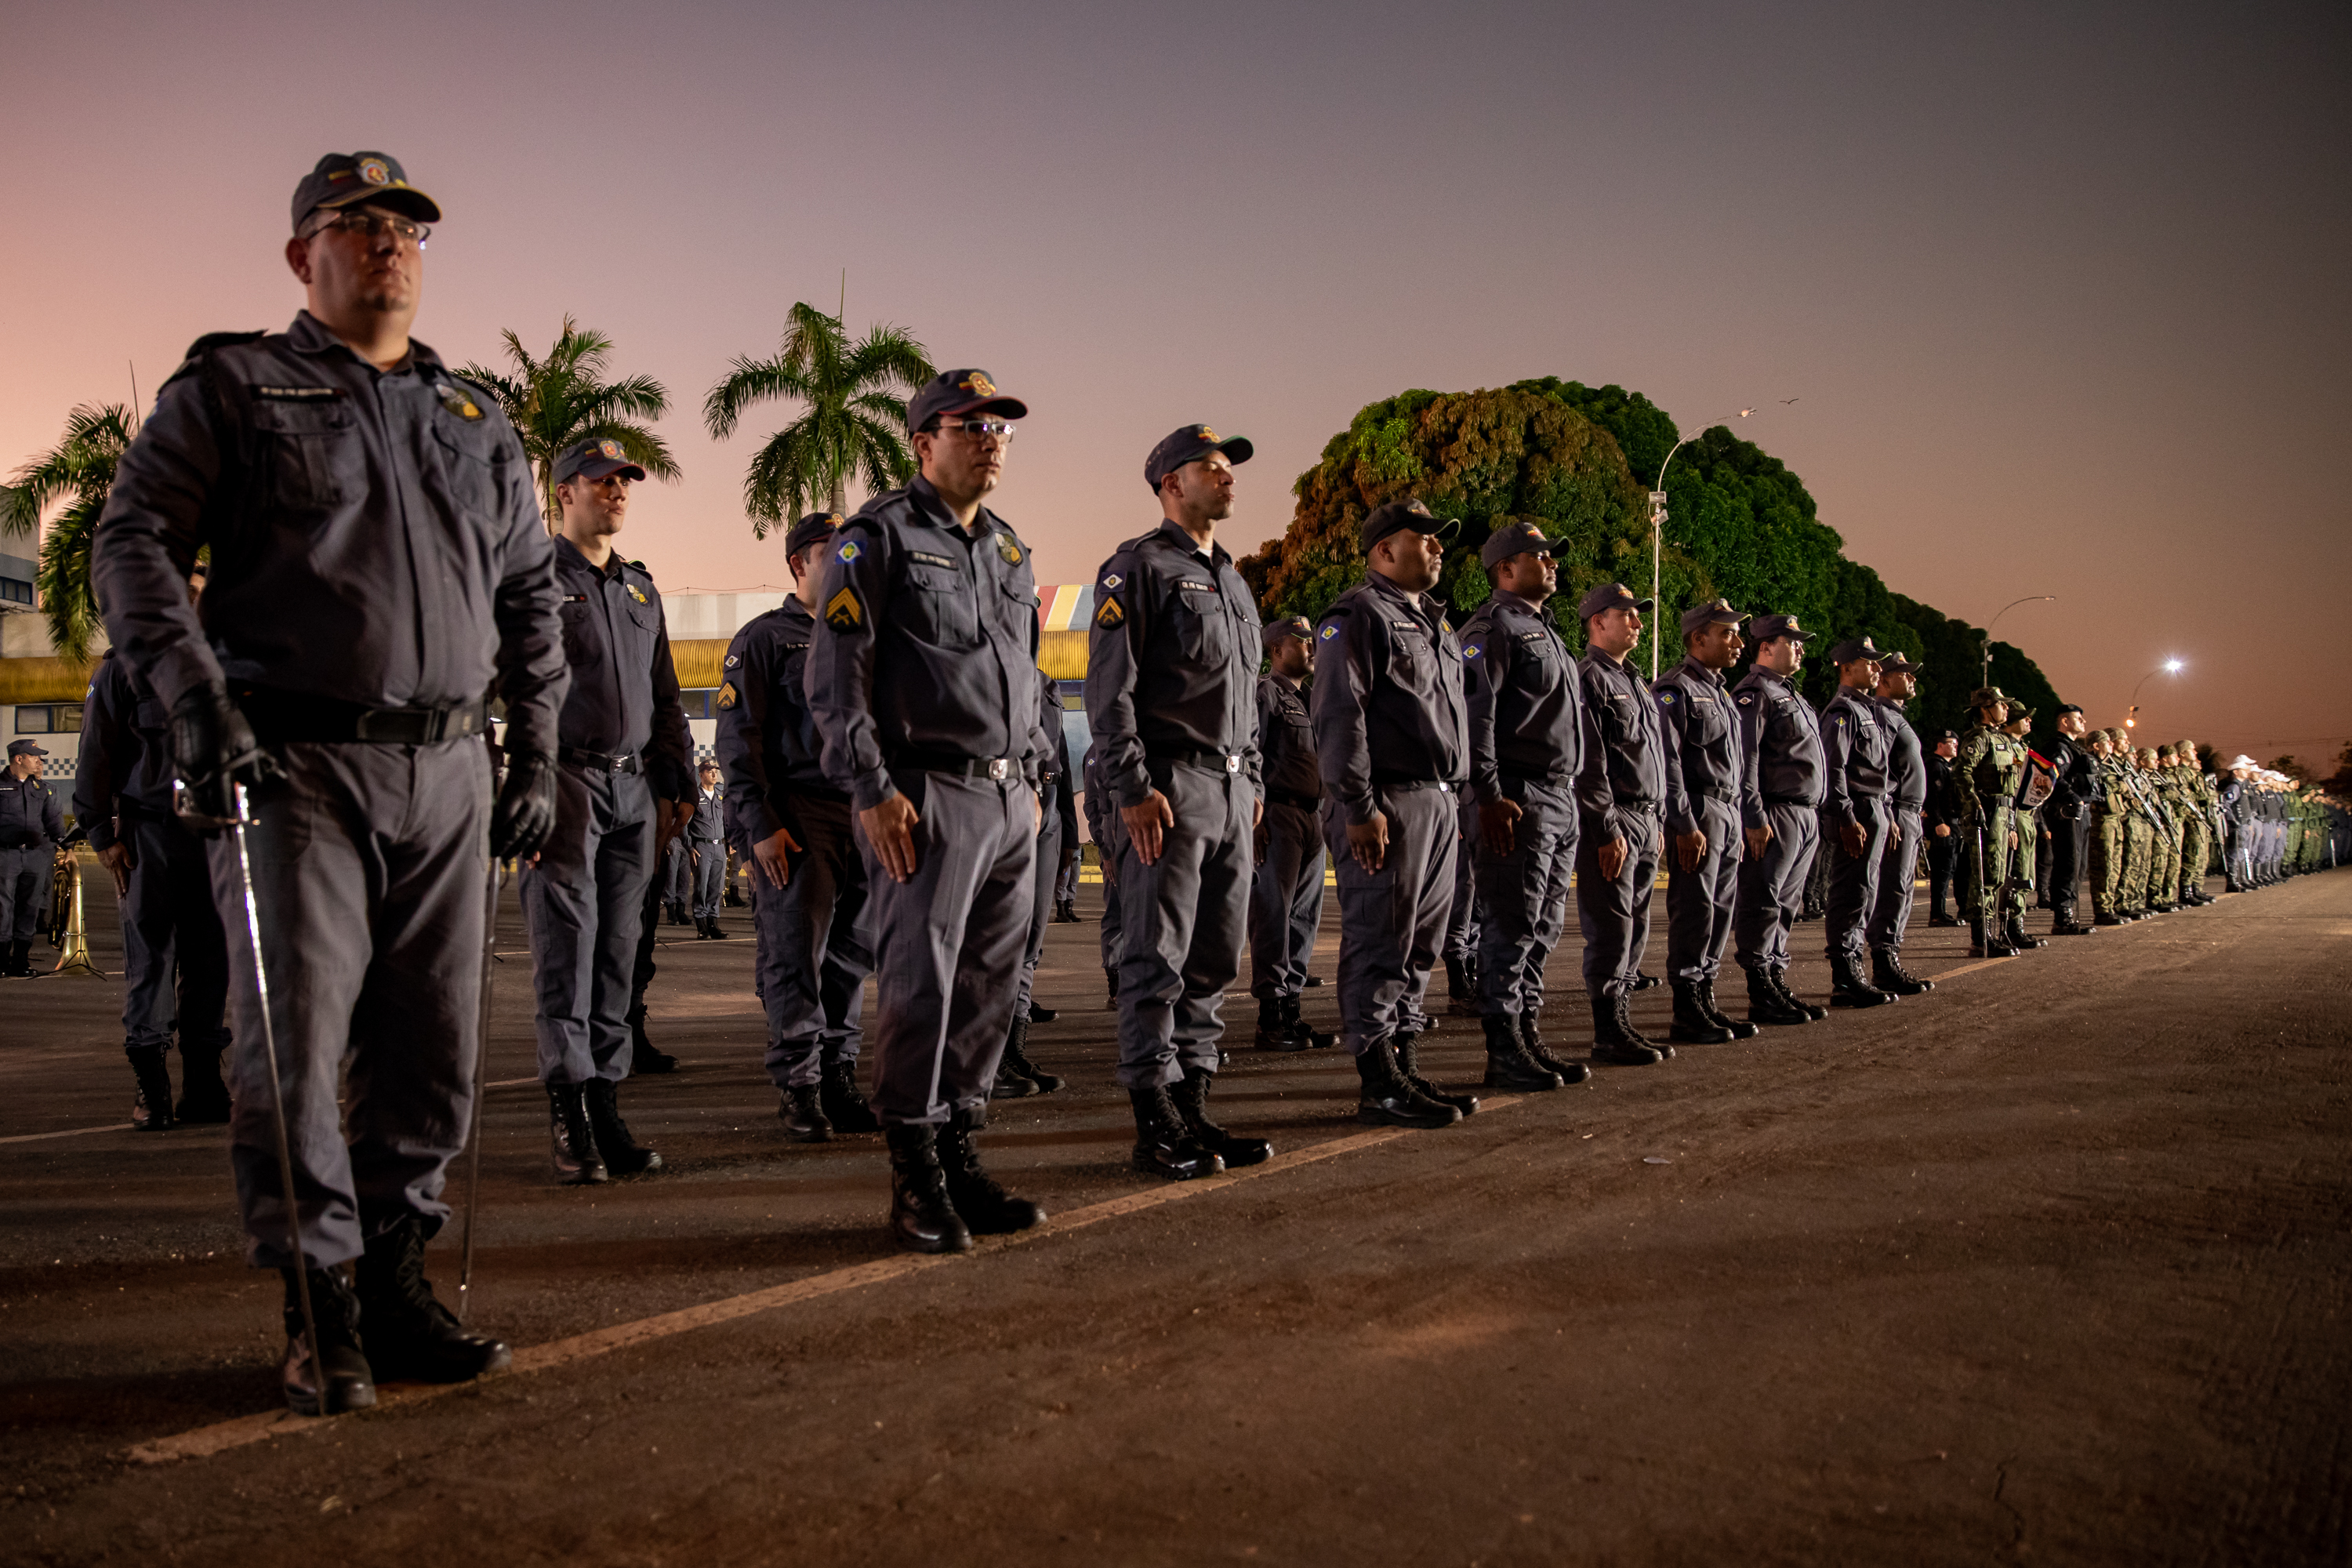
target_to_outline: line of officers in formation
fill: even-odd
[[[796,595],[743,627],[726,652],[715,769],[695,770],[656,586],[613,548],[641,472],[613,442],[580,442],[552,465],[558,531],[542,521],[530,463],[496,405],[411,335],[433,203],[386,153],[328,154],[297,186],[284,256],[307,300],[288,330],[199,339],[124,455],[93,545],[93,582],[114,650],[93,684],[89,822],[107,822],[134,971],[125,1014],[144,1126],[226,1118],[250,1262],[285,1275],[285,1397],[311,1415],[371,1405],[377,1377],[461,1381],[507,1363],[507,1347],[457,1322],[424,1275],[424,1246],[449,1216],[445,1177],[473,1121],[497,864],[518,864],[556,1172],[581,1185],[661,1168],[619,1114],[619,1083],[671,1066],[642,1029],[665,847],[679,833],[711,859],[722,831],[749,866],[768,1065],[794,1137],[879,1130],[890,1155],[890,1234],[926,1253],[1038,1225],[1045,1212],[991,1176],[978,1149],[991,1099],[1059,1087],[1025,1052],[1029,994],[1068,811],[1061,701],[1038,668],[1037,591],[1025,543],[988,505],[1025,406],[977,368],[941,373],[907,405],[918,478],[848,516],[804,517],[786,535]],[[1367,574],[1318,623],[1264,621],[1216,533],[1250,443],[1187,425],[1154,447],[1143,472],[1163,518],[1103,564],[1090,637],[1087,791],[1110,894],[1105,938],[1139,1169],[1177,1180],[1268,1159],[1272,1146],[1213,1120],[1223,999],[1250,932],[1262,1046],[1328,1045],[1298,1015],[1328,856],[1340,894],[1339,1039],[1357,1063],[1363,1121],[1432,1129],[1475,1112],[1478,1098],[1419,1070],[1425,996],[1458,901],[1474,912],[1488,1088],[1548,1091],[1590,1076],[1543,1039],[1544,962],[1562,936],[1572,875],[1597,1060],[1632,1065],[1822,1015],[1788,989],[1789,942],[1819,839],[1825,841],[1833,1001],[1868,1006],[1928,989],[1900,964],[1927,770],[1901,710],[1914,675],[1862,640],[1835,648],[1840,692],[1817,717],[1790,684],[1811,634],[1788,615],[1747,618],[1718,599],[1682,616],[1685,661],[1653,689],[1627,663],[1651,605],[1612,583],[1580,603],[1587,650],[1574,658],[1545,609],[1557,570],[1538,531],[1504,528],[1483,549],[1493,595],[1458,632],[1432,595],[1453,524],[1402,499],[1363,519]],[[2007,873],[2015,745],[1996,728],[1963,755],[1964,836],[1985,844],[1970,910],[1990,926]],[[1665,860],[1674,1029],[1654,1042],[1631,1022],[1660,860]],[[1727,949],[1747,975],[1748,1017],[1734,1020],[1714,996]],[[174,1109],[162,1054],[176,1026],[187,1093]],[[1735,687],[1725,675],[1750,639],[1756,665]]]

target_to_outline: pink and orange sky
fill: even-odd
[[[2352,731],[2337,624],[2352,594],[2340,367],[2351,357],[2352,25],[2341,6],[1805,6],[882,5],[813,7],[686,3],[665,5],[91,4],[12,15],[1,65],[9,220],[0,230],[0,465],[47,447],[74,403],[144,397],[201,331],[284,325],[300,299],[279,258],[293,184],[322,151],[383,148],[443,204],[417,333],[454,363],[493,357],[502,328],[543,350],[567,312],[615,339],[618,368],[665,381],[684,482],[643,491],[625,542],[669,588],[782,584],[781,543],[753,543],[739,506],[743,466],[782,407],[719,445],[699,431],[700,399],[734,353],[768,353],[793,300],[833,305],[846,268],[848,321],[907,326],[942,364],[978,364],[1032,404],[998,500],[1051,581],[1076,581],[1155,516],[1139,468],[1157,437],[1194,419],[1256,440],[1230,538],[1238,552],[1287,523],[1290,483],[1361,404],[1414,385],[1460,390],[1546,374],[1639,388],[1690,426],[1754,404],[1740,430],[1800,472],[1849,548],[1896,589],[1974,622],[2032,593],[2000,625],[2095,721],[2118,721],[2135,682],[2170,656],[2189,665],[2141,694],[2153,731],[2326,764]]]

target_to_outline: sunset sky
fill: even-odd
[[[1286,525],[1292,481],[1361,405],[1412,386],[1464,390],[1546,374],[1640,389],[1690,427],[1753,404],[1739,430],[1801,474],[1850,552],[1903,592],[1979,625],[2013,598],[2053,592],[2000,626],[2100,723],[2168,656],[2188,663],[2142,693],[2152,732],[2329,764],[2352,729],[2340,625],[2352,596],[2344,367],[2352,358],[2352,15],[2342,6],[2011,6],[1076,5],[88,5],[12,10],[1,65],[9,216],[0,236],[0,468],[50,445],[75,403],[144,398],[201,331],[285,325],[301,298],[280,257],[292,187],[323,151],[388,150],[446,210],[429,248],[417,334],[454,363],[494,357],[502,328],[543,351],[567,312],[616,340],[618,369],[666,382],[683,483],[644,488],[624,542],[669,589],[784,583],[781,542],[754,543],[739,505],[744,463],[789,408],[761,410],[725,445],[700,433],[700,400],[734,353],[768,353],[794,300],[833,308],[847,269],[847,320],[906,326],[942,365],[979,365],[1031,405],[995,505],[1033,543],[1043,581],[1083,581],[1114,544],[1156,519],[1139,469],[1158,437],[1195,419],[1256,441],[1228,539],[1238,553]]]

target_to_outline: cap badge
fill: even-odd
[[[845,521],[844,514],[837,512],[829,513],[826,521],[829,527],[838,529]]]
[[[598,449],[603,457],[611,460],[625,460],[625,453],[616,441],[607,438],[599,443]]]
[[[382,159],[371,157],[360,161],[358,166],[360,176],[370,185],[383,186],[393,183],[389,166]]]
[[[963,389],[982,397],[993,397],[998,390],[984,373],[975,370],[967,373],[966,376],[958,384]]]
[[[1422,516],[1427,516],[1431,515],[1425,503],[1418,498],[1414,498],[1408,504],[1406,510],[1412,514]]]
[[[1213,442],[1218,439],[1214,432],[1211,427],[1204,426],[1196,426],[1196,438],[1205,441]]]

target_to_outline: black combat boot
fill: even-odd
[[[1832,955],[1830,961],[1832,976],[1832,1005],[1836,1007],[1870,1008],[1897,1001],[1896,995],[1877,988],[1864,978],[1852,954],[1843,952]]]
[[[698,922],[702,935],[710,940],[719,941],[728,940],[728,933],[719,924],[715,915],[705,917]]]
[[[224,1047],[221,1042],[191,1044],[184,1038],[182,1042],[183,1081],[181,1097],[173,1112],[176,1122],[190,1124],[223,1124],[230,1120],[231,1101],[220,1070]]]
[[[1760,968],[1746,970],[1749,1003],[1748,1018],[1753,1024],[1783,1026],[1804,1025],[1812,1021],[1810,1013],[1782,998],[1777,987],[1772,984],[1769,972]]]
[[[687,907],[682,903],[673,901],[665,905],[665,911],[669,923],[677,926],[685,926],[692,923]]]
[[[12,942],[8,947],[4,969],[0,967],[0,973],[15,977],[30,977],[32,973],[29,958],[31,943],[29,939]]]
[[[1027,1056],[1025,1047],[1029,1025],[1027,1020],[1015,1020],[1010,1026],[1007,1042],[999,1069],[1000,1080],[1007,1067],[1032,1087],[1022,1093],[1050,1094],[1064,1087],[1064,1079],[1038,1068]]]
[[[2094,925],[2100,927],[2117,927],[2129,923],[2127,918],[2112,910],[2096,914]]]
[[[561,1184],[572,1185],[603,1184],[609,1179],[606,1165],[598,1152],[588,1119],[582,1085],[551,1082],[547,1086],[550,1100],[552,1156],[556,1176]]]
[[[1417,1034],[1401,1032],[1392,1037],[1391,1053],[1400,1074],[1424,1097],[1453,1107],[1465,1117],[1475,1113],[1479,1103],[1475,1095],[1443,1089],[1417,1071]]]
[[[1769,981],[1784,1003],[1806,1015],[1810,1020],[1818,1021],[1826,1017],[1829,1010],[1825,1006],[1810,1003],[1796,995],[1786,983],[1786,968],[1777,968],[1769,972]]]
[[[815,1143],[830,1141],[834,1126],[824,1105],[822,1089],[819,1085],[795,1085],[782,1090],[777,1113],[789,1137],[796,1142]]]
[[[174,1124],[173,1101],[163,1047],[126,1047],[126,1053],[134,1074],[137,1090],[131,1113],[131,1125],[138,1131],[169,1131]]]
[[[984,1110],[957,1110],[936,1137],[936,1152],[950,1202],[971,1235],[1008,1234],[1034,1227],[1046,1218],[1045,1208],[1034,1202],[1013,1195],[981,1166],[971,1135],[985,1125]]]
[[[1637,972],[1636,977],[1630,986],[1630,992],[1637,994],[1654,989],[1662,984],[1661,979]]]
[[[1282,1052],[1297,1052],[1307,1048],[1305,1042],[1294,1039],[1288,1031],[1281,999],[1275,995],[1261,997],[1254,1041],[1256,1048]]]
[[[1062,900],[1056,901],[1054,908],[1053,923],[1079,923],[1075,900]]]
[[[1591,1054],[1593,1060],[1613,1065],[1638,1066],[1657,1064],[1664,1059],[1664,1053],[1629,1030],[1625,1020],[1622,998],[1605,995],[1591,997],[1595,1042]]]
[[[2021,911],[2012,911],[2009,916],[2003,935],[2006,942],[2012,949],[2020,952],[2044,948],[2049,944],[2045,940],[2030,936],[2024,930]]]
[[[1293,1049],[1330,1049],[1336,1044],[1336,1037],[1331,1034],[1315,1030],[1305,1023],[1301,1015],[1301,999],[1295,995],[1282,998],[1284,1026],[1298,1043]]]
[[[279,1268],[284,1287],[283,1321],[289,1342],[281,1367],[281,1384],[289,1407],[298,1415],[315,1416],[372,1407],[376,1402],[373,1374],[361,1341],[361,1304],[341,1267],[308,1269],[306,1279],[319,1341],[319,1358],[324,1380],[313,1370],[306,1343],[298,1272],[290,1268]]]
[[[1648,1037],[1639,1030],[1631,1015],[1631,990],[1617,998],[1615,1010],[1620,1028],[1625,1037],[1659,1053],[1661,1058],[1672,1058],[1677,1054],[1671,1041]]]
[[[1735,1037],[1730,1029],[1717,1024],[1701,1004],[1698,984],[1694,982],[1677,980],[1673,983],[1674,991],[1673,1019],[1668,1037],[1672,1043],[1718,1044],[1730,1042]]]
[[[627,1014],[632,1034],[631,1076],[664,1075],[677,1071],[679,1066],[678,1058],[656,1048],[646,1031],[646,1008],[641,1002]]]
[[[1564,1086],[1560,1076],[1538,1065],[1528,1056],[1521,1040],[1516,1016],[1492,1014],[1483,1016],[1482,1025],[1486,1037],[1486,1064],[1483,1083],[1486,1088],[1516,1092],[1540,1092],[1555,1090]]]
[[[1358,1121],[1370,1124],[1430,1129],[1451,1126],[1462,1119],[1462,1113],[1455,1106],[1429,1098],[1401,1073],[1391,1042],[1384,1038],[1371,1042],[1356,1059],[1360,1082]]]
[[[972,1246],[971,1231],[950,1199],[932,1127],[921,1124],[886,1125],[885,1132],[892,1170],[892,1208],[889,1226],[902,1250],[929,1254],[967,1251]]]
[[[1271,1157],[1274,1145],[1267,1140],[1233,1135],[1210,1118],[1206,1110],[1214,1075],[1194,1068],[1186,1071],[1183,1080],[1170,1087],[1170,1099],[1194,1141],[1218,1157],[1228,1170],[1260,1164]]]
[[[1059,1016],[1057,1010],[1036,1002],[1033,997],[1027,1006],[1027,1021],[1032,1025],[1045,1024],[1056,1021]]]
[[[1518,1015],[1517,1020],[1519,1042],[1526,1056],[1539,1068],[1559,1077],[1564,1085],[1582,1084],[1591,1078],[1591,1069],[1589,1062],[1566,1060],[1551,1052],[1539,1033],[1539,1008],[1531,1008]]]
[[[617,1084],[613,1080],[597,1077],[583,1087],[585,1107],[594,1142],[610,1175],[621,1178],[658,1172],[665,1167],[660,1154],[636,1142],[617,1108]]]
[[[1873,984],[1880,990],[1897,996],[1918,995],[1933,990],[1934,983],[1913,974],[1902,964],[1898,952],[1887,949],[1875,949],[1873,957]]]
[[[1712,975],[1697,983],[1697,998],[1701,1011],[1718,1028],[1728,1031],[1734,1040],[1743,1040],[1754,1037],[1761,1031],[1755,1022],[1732,1018],[1721,1010],[1715,998],[1715,981]]]
[[[2082,921],[2074,908],[2068,908],[2059,912],[2053,921],[2052,936],[2075,936],[2094,934],[2096,928],[2095,924]]]
[[[858,1085],[855,1062],[837,1058],[824,1064],[820,1092],[820,1112],[833,1128],[845,1133],[868,1134],[880,1131],[880,1124]]]
[[[1985,922],[1979,919],[1971,919],[1969,922],[1971,936],[1970,956],[1975,957],[2006,957],[2013,955],[2013,950],[2001,940],[1997,929],[1989,931]]]
[[[1139,1172],[1178,1181],[1218,1173],[1224,1168],[1221,1157],[1194,1137],[1181,1117],[1166,1085],[1130,1089],[1130,1101],[1137,1130],[1137,1141],[1132,1152],[1132,1164]]]
[[[1448,1011],[1457,1016],[1469,1016],[1477,1015],[1479,1005],[1475,985],[1468,961],[1447,956],[1444,961],[1447,977]]]
[[[439,1384],[462,1382],[507,1367],[512,1360],[508,1346],[494,1338],[467,1333],[437,1298],[424,1273],[425,1235],[422,1219],[411,1215],[369,1242],[355,1268],[356,1291],[365,1322],[365,1352],[375,1377],[386,1381],[404,1379]]]

